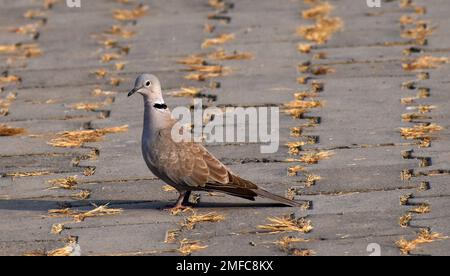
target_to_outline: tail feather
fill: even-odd
[[[265,198],[273,200],[279,202],[288,206],[295,207],[302,207],[303,205],[303,203],[297,202],[286,198],[269,192],[262,189],[256,189],[258,190],[253,190],[257,195]]]

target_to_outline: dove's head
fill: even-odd
[[[128,98],[129,97],[136,93],[142,94],[144,98],[154,104],[165,104],[162,95],[162,91],[160,82],[156,76],[149,74],[142,74],[136,79],[134,87],[128,94]]]

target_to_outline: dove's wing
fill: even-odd
[[[157,143],[161,143],[154,147],[159,149],[156,155],[158,171],[166,176],[173,182],[178,185],[185,185],[194,190],[221,191],[232,195],[250,199],[254,199],[257,195],[254,190],[258,189],[257,185],[233,175],[226,166],[217,159],[200,144],[189,142],[183,142],[179,143],[173,142],[170,136],[170,132],[166,130],[161,130]]]

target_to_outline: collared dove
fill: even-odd
[[[188,202],[192,191],[220,192],[234,196],[254,201],[257,196],[267,198],[292,207],[300,207],[302,204],[271,193],[260,188],[253,183],[234,174],[199,143],[189,142],[174,142],[171,135],[172,128],[176,122],[163,99],[160,81],[154,75],[144,74],[136,79],[134,88],[129,92],[128,96],[138,93],[143,96],[145,108],[144,115],[144,122],[142,138],[142,151],[144,159],[148,167],[155,175],[178,191],[180,195],[174,208],[183,208]]]

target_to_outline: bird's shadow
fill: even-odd
[[[44,211],[46,212],[51,209],[68,208],[90,209],[94,205],[99,206],[108,204],[111,207],[133,210],[143,209],[144,210],[163,210],[174,206],[174,202],[166,201],[149,201],[139,200],[135,201],[129,200],[96,200],[74,201],[41,200],[31,199],[12,199],[8,200],[0,200],[0,210],[25,211]],[[254,202],[245,203],[233,202],[202,202],[191,207],[200,209],[231,208],[263,208],[288,207],[284,205],[276,203]]]

